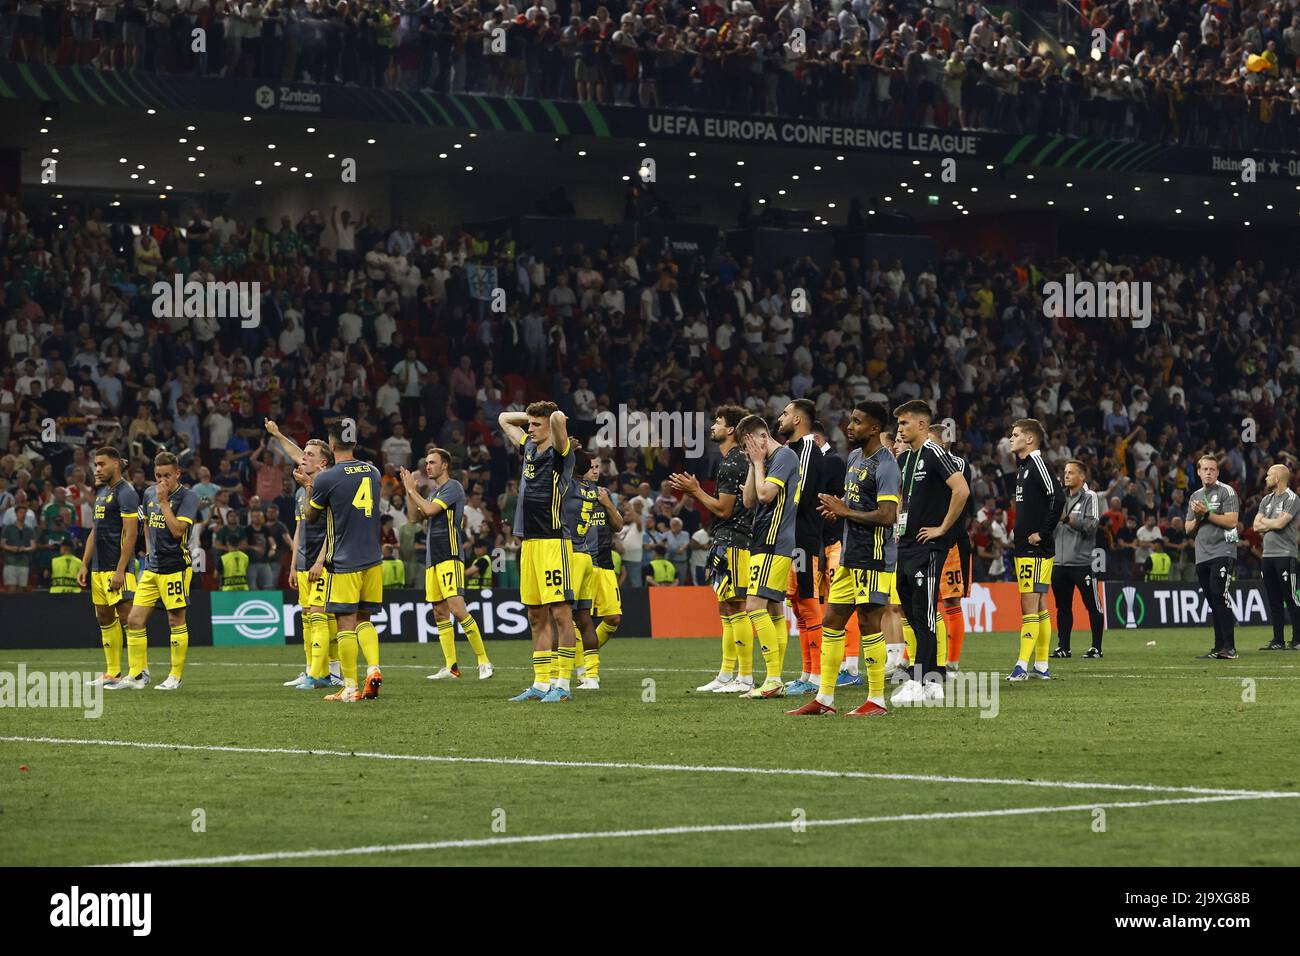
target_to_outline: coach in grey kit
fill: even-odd
[[[1052,658],[1067,658],[1071,656],[1070,642],[1073,625],[1073,593],[1076,588],[1081,592],[1090,623],[1092,644],[1085,656],[1090,659],[1102,658],[1104,618],[1092,565],[1095,537],[1099,522],[1097,497],[1082,480],[1084,472],[1081,463],[1069,462],[1067,468],[1073,466],[1079,470],[1080,487],[1073,491],[1066,485],[1066,497],[1060,521],[1055,530],[1055,560],[1051,585],[1057,613],[1058,646],[1052,654]]]
[[[1271,466],[1267,474],[1266,489],[1269,493],[1261,500],[1254,524],[1254,530],[1263,532],[1262,569],[1273,634],[1272,642],[1260,650],[1300,650],[1300,609],[1296,594],[1297,546],[1300,541],[1300,497],[1288,487],[1290,473],[1287,465]],[[1289,615],[1292,626],[1292,640],[1289,645],[1284,642],[1284,625]]]
[[[1189,534],[1194,530],[1196,572],[1201,589],[1209,604],[1215,635],[1215,647],[1203,659],[1235,659],[1235,616],[1226,598],[1233,581],[1238,538],[1237,523],[1239,504],[1237,495],[1233,488],[1218,481],[1217,459],[1207,456],[1198,461],[1197,471],[1203,485],[1190,496],[1186,522]]]

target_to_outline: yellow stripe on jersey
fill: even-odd
[[[559,474],[553,467],[552,484],[552,494],[551,513],[552,529],[556,529],[560,527],[560,507],[559,484]]]
[[[877,498],[877,502],[889,502],[900,503],[900,497],[896,495],[879,495]]]
[[[332,511],[327,511],[326,516],[325,558],[326,563],[332,560],[334,548],[334,527],[332,515]],[[315,501],[311,503],[315,506]]]
[[[773,483],[784,489],[785,487],[785,483],[779,479],[770,475],[765,476],[765,480]]]
[[[784,505],[785,501],[786,493],[784,485],[778,481],[776,482],[782,486],[776,498],[776,505],[774,509],[768,533],[765,544],[774,545],[777,537]],[[775,481],[776,479],[768,479]]]
[[[447,527],[449,542],[450,553],[452,557],[459,557],[458,543],[459,544],[454,523],[454,511],[444,509],[447,521]]]

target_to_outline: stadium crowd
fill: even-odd
[[[830,444],[845,453],[844,421],[854,402],[926,399],[956,428],[956,450],[976,467],[970,522],[979,580],[1007,575],[1014,464],[1007,438],[1011,421],[1032,415],[1048,425],[1048,461],[1081,458],[1106,505],[1102,525],[1112,576],[1138,576],[1153,546],[1175,555],[1174,576],[1190,576],[1191,553],[1181,527],[1199,453],[1213,451],[1243,502],[1242,568],[1257,564],[1259,539],[1245,522],[1262,492],[1263,469],[1295,446],[1295,409],[1300,406],[1300,276],[1254,264],[1094,256],[1046,262],[950,255],[912,275],[898,262],[801,260],[764,276],[723,249],[714,261],[679,261],[642,241],[628,247],[519,249],[508,231],[494,237],[345,213],[247,222],[196,208],[176,223],[165,214],[138,226],[91,211],[28,208],[0,198],[0,532],[7,587],[42,586],[63,543],[88,533],[92,475],[87,453],[105,442],[122,448],[138,489],[149,483],[155,452],[172,451],[202,502],[201,534],[191,537],[208,588],[224,551],[246,548],[254,587],[283,582],[294,521],[292,471],[263,426],[268,416],[300,444],[343,416],[356,420],[361,451],[384,469],[384,539],[412,582],[421,580],[422,529],[408,523],[399,474],[433,444],[450,450],[468,494],[465,522],[477,555],[500,554],[495,585],[513,584],[518,545],[508,531],[517,501],[518,462],[494,426],[498,413],[543,396],[558,400],[575,436],[601,460],[601,473],[628,522],[617,543],[625,585],[701,581],[708,538],[703,514],[672,491],[668,475],[683,468],[709,480],[719,460],[715,446],[690,459],[681,448],[625,448],[601,439],[602,412],[698,412],[709,423],[715,406],[731,401],[774,419],[792,398],[812,398]],[[1041,284],[1069,272],[1093,279],[1153,282],[1154,321],[1143,331],[1112,321],[1043,317]],[[259,327],[204,317],[154,318],[151,282],[178,273],[193,279],[259,281],[263,298]],[[476,290],[475,273],[506,290],[506,312],[493,312]],[[791,292],[808,290],[809,314],[792,313]]]
[[[1244,148],[1296,148],[1300,143],[1299,29],[1293,3],[1216,0],[1082,0],[1081,8],[1062,2],[1057,27],[1065,43],[1024,39],[1015,9],[996,17],[978,2],[897,0],[705,0],[701,3],[614,0],[576,5],[564,0],[362,0],[99,0],[0,1],[0,57],[124,69],[567,99],[642,106],[666,106],[1026,133],[1071,133],[1098,137]],[[194,29],[204,30],[204,51],[194,52]]]

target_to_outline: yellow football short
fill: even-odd
[[[746,548],[726,547],[725,552],[727,567],[726,574],[714,581],[713,586],[719,602],[724,602],[736,599],[744,599],[747,595],[750,567],[750,553]]]
[[[359,571],[330,573],[326,584],[325,611],[334,614],[348,614],[363,611],[376,612],[382,609],[383,587],[382,565],[377,565]]]
[[[125,573],[123,587],[118,591],[109,591],[109,583],[114,571],[91,571],[89,575],[92,600],[95,605],[108,606],[114,606],[120,602],[133,602],[136,589],[136,579],[134,574],[129,572]]]
[[[163,574],[148,570],[143,571],[135,591],[134,604],[151,608],[161,602],[166,610],[175,610],[187,607],[192,572],[190,568],[181,571]]]
[[[523,540],[520,553],[520,593],[522,603],[528,606],[540,606],[553,603],[572,602],[574,598],[571,570],[572,547],[570,540],[557,538],[528,538]]]
[[[1024,557],[1016,556],[1014,560],[1019,593],[1045,593],[1049,592],[1054,558]]]
[[[594,601],[596,582],[595,568],[591,556],[585,552],[573,551],[570,558],[570,566],[571,584],[573,592],[575,609],[590,609]]]
[[[785,601],[792,564],[792,557],[759,552],[751,552],[749,562],[749,575],[747,585],[747,594],[760,596],[766,600],[781,602]]]
[[[891,593],[894,589],[894,572],[846,568],[842,566],[836,568],[830,585],[829,603],[840,605],[884,605],[890,603]]]
[[[448,559],[425,569],[425,586],[426,600],[431,603],[439,603],[453,597],[464,596],[465,590],[464,563],[458,559]]]
[[[323,570],[320,578],[315,582],[310,582],[308,571],[296,571],[298,585],[300,606],[304,608],[325,608],[329,574],[328,570]]]
[[[611,569],[596,567],[594,571],[595,583],[593,610],[594,615],[603,618],[614,616],[621,616],[621,594],[619,586],[617,573]]]

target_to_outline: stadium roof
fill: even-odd
[[[520,149],[532,150],[524,183],[532,195],[576,184],[622,190],[651,159],[657,188],[681,218],[715,217],[719,202],[739,211],[743,194],[832,222],[841,222],[852,198],[861,199],[866,213],[891,213],[919,221],[1037,210],[1064,222],[1227,227],[1290,227],[1300,215],[1300,158],[1287,154],[1258,154],[1255,183],[1242,180],[1242,153],[1149,144],[979,132],[870,128],[822,121],[603,106],[566,102],[203,78],[0,63],[0,147],[23,149],[22,179],[35,188],[47,159],[58,160],[56,181],[43,187],[52,197],[77,188],[122,196],[197,195],[307,186],[338,176],[343,157],[355,157],[367,177],[438,177],[437,184],[459,189],[491,184],[495,190],[520,186]]]

